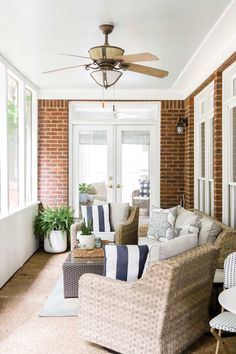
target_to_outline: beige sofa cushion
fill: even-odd
[[[123,222],[127,221],[129,214],[129,203],[111,203],[110,208],[110,218],[111,226],[112,230],[118,231],[117,230],[120,224],[125,223]]]
[[[199,224],[200,228],[199,237],[199,245],[201,245],[205,243],[214,243],[217,237],[220,233],[222,230],[220,226],[215,222],[211,219],[206,217],[204,217],[196,224]]]
[[[178,206],[177,213],[176,221],[174,226],[178,228],[182,228],[184,226],[188,226],[194,224],[202,218],[202,217],[193,212],[190,211],[185,209],[182,207]]]

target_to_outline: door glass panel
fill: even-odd
[[[147,131],[122,131],[121,141],[122,143],[122,159],[121,163],[122,175],[122,180],[121,184],[122,192],[122,202],[128,202],[132,205],[139,206],[141,215],[145,216],[149,215],[150,192],[150,179],[149,166],[150,144],[150,133]]]
[[[83,132],[79,132],[79,152],[78,156],[79,176],[79,184],[91,185],[88,192],[81,190],[79,198],[80,204],[90,204],[96,201],[107,201],[106,179],[107,181],[107,168],[108,164],[107,159],[108,150],[107,145],[107,131],[85,131]]]

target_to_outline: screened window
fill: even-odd
[[[205,122],[201,123],[201,177],[205,178],[205,123],[203,123]]]
[[[8,187],[9,209],[11,210],[17,208],[19,204],[19,158],[18,143],[19,139],[18,132],[18,82],[8,74],[8,105],[7,124],[8,146]]]
[[[26,88],[25,93],[25,161],[26,169],[25,167],[26,175],[26,203],[28,203],[33,200],[32,199],[32,92]]]
[[[232,182],[236,182],[236,107],[234,107],[232,111]]]

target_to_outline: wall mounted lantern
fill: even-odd
[[[184,127],[187,126],[188,126],[188,118],[186,117],[180,117],[179,120],[176,125],[176,133],[179,135],[183,135],[184,133]]]

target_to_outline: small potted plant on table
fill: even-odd
[[[38,215],[35,217],[34,224],[34,230],[35,236],[39,237],[44,239],[44,250],[49,253],[57,253],[64,252],[67,248],[67,237],[70,231],[70,226],[74,223],[73,213],[72,209],[63,205],[62,207],[50,208],[52,207],[47,207],[39,211]]]
[[[84,218],[82,224],[81,222],[81,227],[79,232],[78,233],[78,238],[80,245],[81,248],[88,249],[94,249],[95,245],[95,237],[93,233],[92,234],[93,230],[92,220],[88,220],[87,225],[86,224],[85,220]]]

